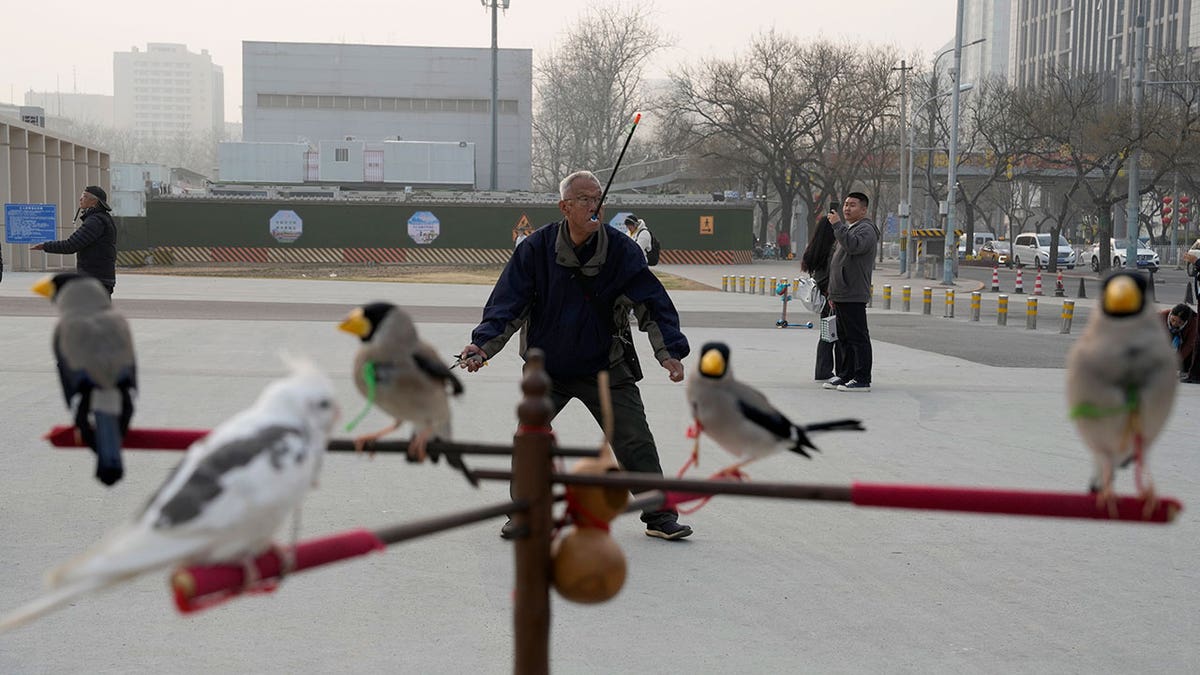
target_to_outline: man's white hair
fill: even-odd
[[[576,181],[582,179],[587,179],[594,182],[598,185],[601,183],[594,173],[584,170],[580,170],[572,173],[564,178],[559,184],[560,199],[565,200],[568,192],[572,184]]]

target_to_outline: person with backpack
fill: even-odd
[[[655,258],[652,263],[650,259],[651,254],[654,249],[654,239],[652,234],[647,227],[644,220],[640,219],[635,214],[631,213],[625,217],[624,223],[629,235],[638,245],[642,250],[648,265],[652,266],[657,264],[657,253],[655,250]]]

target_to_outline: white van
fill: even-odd
[[[995,235],[991,233],[984,233],[976,232],[973,236],[973,245],[972,249],[973,255],[978,255],[979,251],[983,244],[989,241],[995,240]],[[958,242],[958,258],[961,260],[965,259],[966,249],[965,245],[966,235],[959,235]]]

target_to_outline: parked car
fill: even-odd
[[[1158,254],[1150,248],[1148,240],[1139,239],[1137,250],[1137,268],[1157,272],[1160,266],[1160,259]],[[1124,267],[1128,239],[1110,239],[1111,255],[1111,267],[1116,268]],[[1096,242],[1091,248],[1088,254],[1092,270],[1096,272],[1100,271],[1100,242]]]
[[[1183,256],[1186,266],[1187,275],[1194,278],[1200,270],[1200,239],[1197,239],[1191,246],[1189,250]]]
[[[974,255],[978,256],[983,245],[987,242],[995,239],[995,235],[990,233],[980,233],[978,232],[973,235],[973,247]],[[965,234],[958,237],[958,245],[957,256],[960,261],[965,260],[966,252],[966,248],[965,243],[966,239]]]
[[[994,265],[1007,265],[1009,256],[1009,246],[1007,241],[989,240],[982,244],[977,251],[980,261]]]
[[[1050,233],[1024,233],[1017,235],[1013,242],[1012,251],[1014,264],[1021,267],[1032,263],[1039,270],[1049,265],[1051,243],[1052,239]],[[1077,257],[1066,238],[1060,235],[1057,244],[1057,264],[1073,270],[1077,263]]]

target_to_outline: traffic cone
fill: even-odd
[[[1063,280],[1063,275],[1060,270],[1057,274],[1056,282],[1056,286],[1054,295],[1057,297],[1065,297],[1065,292]]]
[[[1079,289],[1077,297],[1080,298],[1087,298],[1086,293],[1085,284],[1085,280],[1082,276],[1080,279]]]
[[[995,292],[999,292],[1000,288],[998,274],[998,267],[994,265],[990,291]]]
[[[1043,296],[1042,275],[1040,270],[1036,273],[1035,282],[1035,287],[1032,295],[1039,296]]]
[[[1014,294],[1024,294],[1023,283],[1023,279],[1022,272],[1021,268],[1017,268],[1016,275],[1014,290]]]

